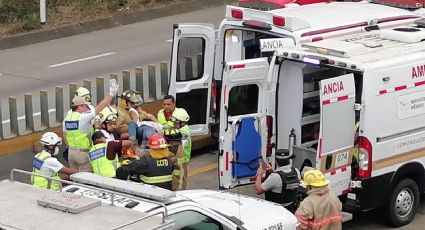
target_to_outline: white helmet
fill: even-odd
[[[40,143],[44,146],[54,146],[54,149],[48,151],[50,152],[52,156],[57,156],[59,152],[59,148],[58,145],[62,145],[62,138],[57,135],[56,133],[52,132],[47,132],[43,134],[40,140]]]
[[[62,138],[57,135],[56,133],[52,132],[47,132],[43,134],[40,140],[40,143],[43,145],[62,145]]]

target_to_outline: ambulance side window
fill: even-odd
[[[173,214],[171,214],[170,217],[175,220],[175,225],[176,229],[185,230],[222,230],[224,229],[222,225],[217,221],[213,219],[198,212],[192,211],[184,211]]]
[[[202,78],[204,71],[205,39],[198,37],[189,37],[180,39],[178,47],[177,64],[178,62],[177,69],[177,74],[176,78],[177,82],[188,81],[194,80]]]
[[[258,85],[254,84],[249,85],[236,86],[231,89],[229,93],[229,101],[228,112],[229,116],[233,116],[246,114],[250,114],[257,113],[258,109],[258,105],[259,89]]]

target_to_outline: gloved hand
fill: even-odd
[[[115,97],[117,94],[119,89],[119,85],[115,79],[110,79],[109,84],[109,95],[113,97]]]

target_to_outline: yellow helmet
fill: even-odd
[[[190,118],[190,117],[185,109],[181,108],[176,108],[173,113],[172,116],[172,121],[174,120],[175,122],[175,120],[179,121],[188,122]]]
[[[106,123],[110,122],[115,121],[118,119],[118,114],[117,109],[111,106],[106,106],[99,114],[100,122],[102,123]]]
[[[302,183],[305,185],[311,185],[309,186],[320,187],[325,186],[329,184],[329,180],[327,180],[321,171],[314,169],[306,171],[303,175],[303,179]]]
[[[79,96],[85,99],[85,101],[90,103],[91,101],[91,94],[89,90],[84,87],[79,87],[75,92],[75,96]]]

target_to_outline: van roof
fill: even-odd
[[[129,209],[122,208],[99,202],[95,205],[93,205],[97,200],[84,197],[65,192],[57,192],[50,190],[37,188],[20,182],[5,180],[0,183],[0,194],[2,194],[0,214],[0,228],[27,229],[38,229],[41,227],[46,230],[59,228],[76,230],[81,229],[97,229],[101,230],[114,229],[173,229],[173,221],[165,218],[165,223],[162,223],[162,218],[158,216],[152,216],[146,213],[136,211]],[[81,208],[80,212],[75,214],[68,211],[62,211],[52,207],[63,205],[76,209]],[[51,201],[50,208],[46,208],[37,204],[41,201]],[[88,202],[92,205],[88,209],[82,205]],[[79,201],[85,201],[80,203]]]
[[[228,6],[226,10],[226,18],[235,23],[251,20],[255,20],[274,25],[274,17],[279,17],[284,18],[284,26],[279,26],[275,25],[277,31],[282,30],[283,35],[291,31],[298,37],[305,37],[317,35],[329,35],[333,32],[350,29],[359,29],[359,34],[361,28],[375,23],[379,25],[391,25],[392,27],[412,22],[416,18],[420,18],[420,15],[407,10],[376,4],[365,2],[331,2],[329,3],[321,3],[298,6],[298,7],[278,9],[270,11],[263,11],[232,6]],[[233,10],[240,11],[240,14],[233,15]]]
[[[289,48],[288,52],[279,50],[279,54],[293,59],[305,60],[306,56],[310,60],[324,61],[333,60],[335,65],[339,65],[339,63],[344,63],[349,66],[354,64],[357,69],[363,69],[374,66],[382,66],[382,62],[388,64],[399,61],[401,59],[407,61],[420,57],[423,59],[425,56],[425,28],[421,28],[416,26],[406,26],[390,29],[385,29],[362,34],[323,40],[321,41],[303,44],[302,47]]]
[[[355,23],[366,22],[376,19],[387,19],[394,18],[392,19],[403,18],[400,16],[411,16],[420,17],[416,14],[402,9],[381,5],[364,2],[332,2],[328,3],[321,3],[305,5],[299,7],[278,9],[270,11],[278,15],[301,18],[310,24],[310,28],[331,27],[341,25],[347,25]]]

